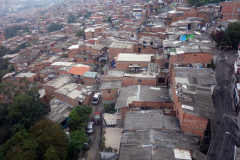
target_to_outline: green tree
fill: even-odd
[[[40,117],[46,113],[46,111],[44,107],[44,104],[38,99],[34,99],[36,98],[35,95],[31,96],[30,96],[26,94],[21,94],[14,98],[14,101],[12,105],[10,106],[9,106],[8,123],[12,126],[16,128],[18,132],[18,129],[26,128],[27,129],[40,119]]]
[[[69,14],[68,21],[68,23],[75,23],[75,16],[71,14]]]
[[[63,28],[63,26],[55,23],[51,23],[48,27],[48,32],[53,32],[59,30]]]
[[[158,15],[159,8],[155,7],[157,8],[154,8],[155,11]]]
[[[229,27],[225,30],[223,37],[223,40],[229,45],[233,47],[235,49],[237,49],[238,46],[240,41],[240,22],[233,22],[235,23],[231,23],[227,26]]]
[[[109,23],[112,23],[112,17],[110,15],[107,19]]]
[[[53,122],[49,120],[42,120],[36,123],[28,130],[23,130],[17,133],[10,139],[4,144],[2,146],[0,150],[0,158],[4,159],[27,160],[41,160],[39,159],[46,160],[65,160],[67,155],[67,150],[69,146],[69,140],[66,135],[63,131],[60,125],[57,125]]]
[[[67,54],[63,54],[59,57],[62,58],[68,58],[68,55]]]
[[[78,130],[71,132],[73,133],[70,133],[71,142],[70,146],[71,144],[71,149],[73,150],[77,150],[75,151],[82,149],[84,143],[87,142],[86,136],[87,136],[85,132],[84,133],[84,129],[80,129],[82,130]]]
[[[80,30],[76,32],[76,36],[84,36],[85,34],[84,30],[86,29],[81,29],[83,30]]]
[[[10,130],[8,128],[8,124],[7,126],[8,122],[7,120],[8,112],[8,105],[6,104],[0,103],[0,144],[1,144],[10,138]]]
[[[89,118],[89,116],[92,112],[92,108],[91,107],[87,107],[78,105],[79,106],[77,106],[70,112],[69,116],[70,118],[68,122],[72,132],[74,132],[74,131],[83,129],[86,123]]]
[[[104,109],[105,113],[111,113],[111,114],[116,112],[116,111],[115,107],[113,107],[108,104],[104,104]]]
[[[91,16],[91,12],[89,12],[83,16],[85,17],[83,18],[89,19]]]
[[[21,26],[17,25],[10,27],[5,29],[4,32],[4,36],[5,34],[6,39],[12,38],[12,37],[16,36],[18,30],[21,30]]]
[[[124,3],[123,0],[121,0],[122,5]]]

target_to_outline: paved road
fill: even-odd
[[[94,128],[94,134],[90,136],[92,137],[92,142],[89,150],[84,151],[84,150],[81,151],[79,157],[82,158],[84,157],[86,160],[100,160],[101,158],[100,153],[99,155],[99,150],[101,135],[102,129],[102,125],[95,125]],[[102,99],[101,99],[98,105],[92,105],[93,111],[91,115],[92,117],[94,114],[94,112],[99,111],[103,111]]]
[[[217,61],[216,66],[215,72],[217,73],[217,79],[219,87],[215,89],[213,98],[214,102],[214,106],[216,110],[215,118],[212,122],[212,138],[209,150],[207,156],[207,160],[232,160],[234,157],[234,151],[235,139],[232,137],[234,136],[235,124],[231,118],[224,116],[227,115],[234,115],[233,108],[231,86],[231,75],[233,72],[233,64],[235,57],[235,53],[230,51],[231,52],[226,52],[218,53],[216,60]]]

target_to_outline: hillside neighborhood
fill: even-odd
[[[240,160],[240,18],[240,0],[223,1],[219,0],[202,1],[186,0],[99,0],[31,1],[11,0],[0,2],[0,66],[0,159],[7,160],[66,160],[193,160]]]

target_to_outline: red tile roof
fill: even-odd
[[[84,75],[84,73],[90,70],[90,67],[85,67],[81,66],[83,67],[73,67],[67,72],[70,74],[80,75]]]

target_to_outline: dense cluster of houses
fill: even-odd
[[[59,124],[66,125],[69,113],[76,105],[89,106],[95,92],[102,92],[102,103],[112,105],[117,110],[115,114],[116,124],[122,124],[122,130],[118,153],[120,160],[137,159],[175,159],[200,159],[205,156],[200,151],[199,147],[207,133],[209,123],[215,113],[213,102],[213,95],[214,87],[217,86],[216,75],[211,66],[216,44],[205,31],[209,28],[213,32],[226,29],[228,24],[240,20],[240,2],[235,1],[229,2],[222,2],[218,5],[212,4],[200,7],[186,7],[186,0],[164,0],[144,2],[139,0],[113,1],[103,1],[99,3],[91,0],[86,3],[82,1],[73,6],[69,0],[44,9],[44,13],[38,9],[33,15],[26,15],[26,20],[18,23],[7,23],[7,17],[0,19],[2,25],[0,33],[0,45],[14,50],[19,44],[26,43],[32,44],[14,55],[5,55],[3,59],[9,59],[15,68],[15,73],[8,73],[2,77],[2,82],[11,82],[16,85],[20,85],[19,80],[25,77],[28,81],[39,83],[40,88],[39,92],[41,100],[51,105],[51,110],[46,117]],[[239,111],[240,87],[239,78],[240,64],[238,59],[234,64],[235,69],[232,78],[236,110]],[[15,25],[29,27],[29,32],[6,40],[3,29]],[[65,25],[62,29],[55,32],[47,33],[47,26],[53,22]],[[156,13],[155,8],[160,8],[172,2],[176,3],[167,13]],[[83,15],[75,19],[77,23],[67,23],[68,13],[76,15]],[[84,36],[75,36],[76,32],[84,29]],[[83,14],[92,13],[89,19],[84,18]],[[111,23],[106,19],[111,18]],[[14,17],[8,20],[14,21]]]

